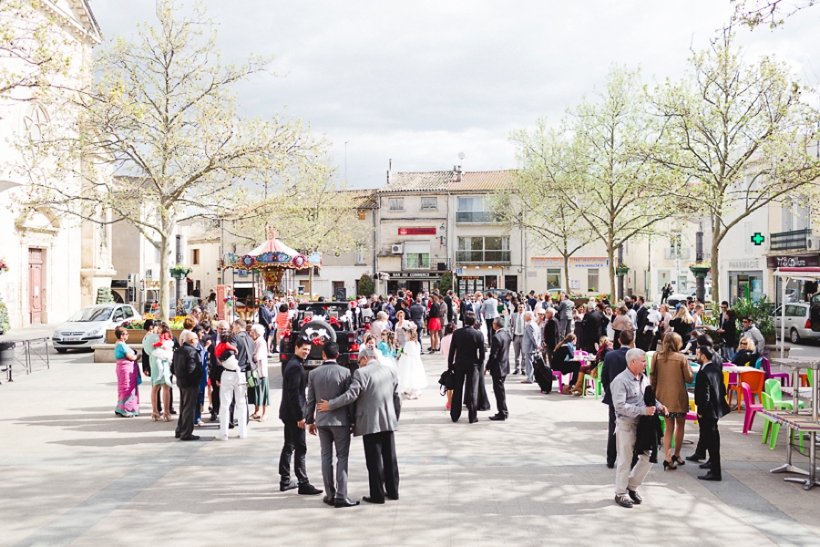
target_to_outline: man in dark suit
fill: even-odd
[[[456,320],[453,305],[453,290],[448,290],[444,298],[444,302],[447,308],[447,318],[448,322],[453,322]]]
[[[328,505],[338,508],[359,505],[359,501],[349,499],[347,494],[348,466],[351,426],[353,414],[353,405],[341,407],[331,412],[315,413],[317,400],[327,400],[335,398],[345,392],[350,384],[351,378],[349,370],[336,362],[339,352],[338,343],[329,341],[323,345],[323,364],[309,373],[308,380],[307,403],[307,414],[306,423],[310,434],[319,436],[322,461],[322,473],[326,494],[323,501]],[[334,470],[332,458],[335,446],[337,463],[334,482]]]
[[[608,321],[603,312],[604,308],[603,303],[598,303],[595,309],[584,314],[582,324],[584,335],[584,350],[591,354],[597,353],[596,345],[605,332]]]
[[[465,400],[468,410],[469,423],[474,423],[478,421],[477,415],[479,382],[479,368],[483,365],[485,357],[484,339],[482,333],[474,328],[476,315],[469,311],[464,314],[463,327],[455,331],[452,337],[448,360],[448,368],[454,375],[454,391],[450,411],[452,422],[458,422],[462,409],[461,401]],[[466,381],[466,399],[464,395]]]
[[[547,357],[548,364],[552,363],[553,352],[555,348],[561,340],[559,340],[559,325],[554,316],[555,311],[552,307],[545,309],[545,319],[543,327],[543,341]]]
[[[190,331],[185,331],[181,337],[182,345],[173,355],[173,365],[178,387],[180,391],[180,407],[178,424],[175,433],[176,438],[185,441],[192,441],[197,440],[201,437],[192,434],[193,432],[199,388],[203,373],[202,360],[198,351],[195,347],[198,342],[198,338],[196,334]]]
[[[648,352],[650,340],[654,337],[654,332],[645,332],[645,328],[648,324],[648,318],[649,310],[645,305],[645,300],[643,296],[638,296],[635,306],[636,316],[636,346]]]
[[[356,402],[354,436],[362,436],[369,479],[370,496],[364,496],[363,500],[369,503],[384,504],[386,499],[398,500],[399,473],[395,448],[394,433],[397,429],[401,408],[401,397],[398,386],[398,376],[395,368],[380,364],[374,349],[366,348],[359,352],[358,364],[359,368],[354,372],[348,390],[330,401],[321,400],[316,407],[321,412],[332,411]]]
[[[504,321],[503,317],[496,317],[493,321],[493,326],[494,333],[491,339],[491,347],[486,369],[491,375],[494,394],[496,399],[498,413],[490,418],[490,420],[501,421],[508,419],[508,408],[507,410],[505,387],[504,382],[510,370],[509,363],[509,355],[511,339],[509,331],[504,328]]]
[[[706,346],[700,346],[697,351],[697,360],[702,365],[695,382],[695,400],[700,428],[701,441],[709,454],[709,461],[699,466],[709,470],[706,475],[698,476],[700,480],[717,481],[722,481],[720,461],[720,437],[718,429],[718,420],[730,412],[729,406],[726,401],[726,392],[721,368],[713,348]]]
[[[294,471],[298,481],[298,493],[304,495],[316,495],[321,494],[322,490],[317,489],[310,484],[306,471],[305,459],[307,450],[305,433],[307,408],[305,393],[306,385],[304,370],[304,363],[311,349],[311,341],[299,336],[295,342],[294,356],[282,366],[282,398],[279,411],[279,416],[284,425],[284,444],[281,452],[279,465],[280,483],[280,491],[285,491],[297,488],[290,480],[290,468],[291,458],[295,450]]]
[[[614,468],[617,455],[617,447],[615,435],[615,426],[616,418],[613,399],[609,387],[612,380],[624,371],[627,367],[626,353],[629,349],[634,348],[634,333],[630,330],[625,330],[620,332],[619,339],[621,346],[618,350],[610,350],[606,355],[601,371],[601,381],[605,394],[601,402],[609,406],[609,434],[607,442],[607,467]]]

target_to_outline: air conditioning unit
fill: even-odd
[[[806,248],[809,250],[820,251],[820,237],[808,237],[806,243]]]
[[[401,244],[394,244],[391,246],[391,250],[392,254],[402,254],[403,252],[403,245]]]

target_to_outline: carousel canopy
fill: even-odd
[[[321,267],[321,255],[316,252],[307,257],[275,238],[275,231],[269,228],[268,231],[269,239],[262,244],[245,255],[226,254],[223,260],[224,268],[235,268],[241,270],[293,269],[302,269],[308,267]]]

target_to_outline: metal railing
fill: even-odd
[[[472,251],[457,251],[456,256],[457,263],[510,263],[511,259],[510,250],[494,250]]]
[[[456,223],[492,223],[499,222],[500,218],[491,211],[458,211],[456,214]]]
[[[409,270],[436,271],[450,271],[450,258],[445,258],[431,257],[426,254],[415,254],[412,253],[403,255],[402,260],[402,270]]]
[[[811,233],[811,229],[802,229],[793,231],[774,233],[770,233],[770,250],[776,251],[807,249],[807,240]]]

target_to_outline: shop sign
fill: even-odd
[[[569,260],[569,266],[579,268],[608,268],[608,259],[605,257],[571,257]],[[532,257],[531,260],[533,268],[564,268],[564,260],[560,257]]]
[[[773,269],[783,267],[820,267],[820,255],[798,255],[776,256],[767,256],[767,267]]]
[[[732,260],[728,261],[728,270],[753,270],[760,269],[759,259],[757,258],[752,259]]]
[[[398,227],[398,235],[402,236],[413,235],[436,235],[436,227]]]
[[[386,272],[390,279],[403,279],[414,278],[433,279],[437,279],[441,278],[441,273],[421,272]]]

